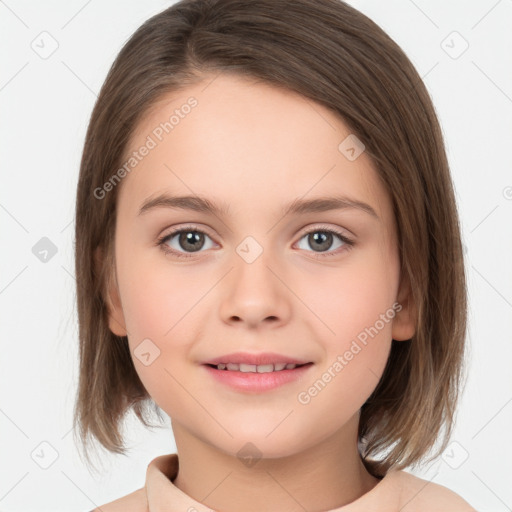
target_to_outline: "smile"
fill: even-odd
[[[313,363],[307,363],[302,365],[281,363],[260,365],[229,363],[203,364],[202,366],[215,381],[221,384],[237,391],[257,393],[271,390],[300,379],[303,379],[305,374],[313,365]]]

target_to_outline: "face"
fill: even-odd
[[[110,313],[110,330],[121,336],[127,335],[134,365],[147,391],[173,422],[200,439],[234,455],[249,440],[267,457],[288,456],[330,437],[359,416],[359,410],[377,384],[387,361],[392,338],[403,341],[412,337],[413,329],[400,280],[396,227],[391,201],[369,157],[350,136],[350,130],[332,111],[293,92],[235,76],[221,75],[162,98],[145,116],[128,144],[127,159],[137,151],[136,163],[119,185],[115,242],[117,285],[112,291],[114,301]],[[310,363],[286,383],[267,390],[239,389],[219,380],[203,362],[234,352],[271,352]],[[172,197],[191,196],[196,202],[181,200],[140,208],[161,195]],[[306,201],[306,206],[287,212],[287,206]],[[219,208],[210,212],[199,199]],[[337,205],[318,199],[342,199]]]

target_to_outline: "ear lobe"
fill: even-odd
[[[409,340],[414,336],[416,329],[417,313],[412,294],[410,283],[408,278],[404,277],[401,281],[397,299],[397,302],[400,304],[401,308],[396,314],[392,326],[392,338],[397,341],[404,341]]]
[[[107,307],[109,328],[114,335],[121,337],[127,336],[127,332],[117,285],[113,276],[114,268],[102,268],[110,263],[105,260],[103,251],[101,247],[97,247],[94,253],[94,258],[96,273],[101,278],[106,279],[106,282],[102,288],[102,293],[107,294],[104,297]],[[103,277],[103,269],[109,274]]]

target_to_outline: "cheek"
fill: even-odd
[[[134,255],[124,261],[119,277],[122,299],[123,311],[128,331],[133,335],[135,341],[142,336],[162,340],[170,339],[176,331],[185,324],[189,324],[195,308],[202,296],[206,294],[211,286],[210,281],[202,273],[195,271],[192,266],[175,267],[165,259],[163,254],[156,259]]]
[[[125,259],[118,267],[118,275],[131,355],[137,372],[146,389],[156,403],[166,411],[180,411],[190,407],[190,395],[200,391],[193,389],[188,377],[192,364],[189,360],[190,340],[199,338],[204,322],[204,308],[208,306],[208,292],[212,289],[211,276],[198,272],[191,266],[176,267],[171,271],[171,267],[163,256],[159,262],[150,262],[134,253]]]
[[[387,257],[378,247],[373,251],[351,255],[337,267],[311,267],[298,278],[294,279],[295,289],[307,308],[305,316],[309,317],[309,322],[323,338],[329,347],[343,348],[348,340],[356,337],[367,328],[373,326],[395,303],[399,272],[398,264],[394,259]],[[391,322],[387,321],[383,326],[379,321],[378,326],[384,338],[391,335]]]
[[[301,292],[311,310],[318,313],[318,318],[311,316],[311,325],[315,325],[323,346],[325,358],[311,382],[304,383],[302,396],[298,396],[298,402],[304,405],[314,404],[321,408],[332,408],[332,404],[339,404],[335,414],[352,414],[360,408],[375,388],[381,376],[387,361],[391,345],[393,320],[398,312],[395,300],[399,269],[396,261],[384,258],[381,250],[366,254],[363,258],[354,258],[334,271],[333,268],[321,270],[302,284]]]
[[[391,345],[391,337],[389,324],[385,324],[379,331],[380,324],[360,330],[356,336],[338,337],[336,341],[326,346],[327,353],[325,359],[308,381],[303,383],[295,398],[302,418],[321,416],[325,429],[333,431],[348,421],[353,415],[357,413],[377,386],[387,362]],[[313,423],[310,428],[315,428]]]

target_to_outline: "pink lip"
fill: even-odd
[[[305,374],[314,363],[309,363],[293,369],[277,371],[265,373],[219,370],[205,364],[203,366],[209,374],[219,382],[239,391],[254,392],[258,393],[274,389],[287,383],[303,378]]]
[[[290,363],[300,365],[309,363],[310,361],[297,359],[293,357],[270,352],[251,353],[245,352],[236,352],[214,358],[203,362],[202,364],[209,364],[216,365],[222,363],[234,363],[243,364],[260,365],[282,363]]]

